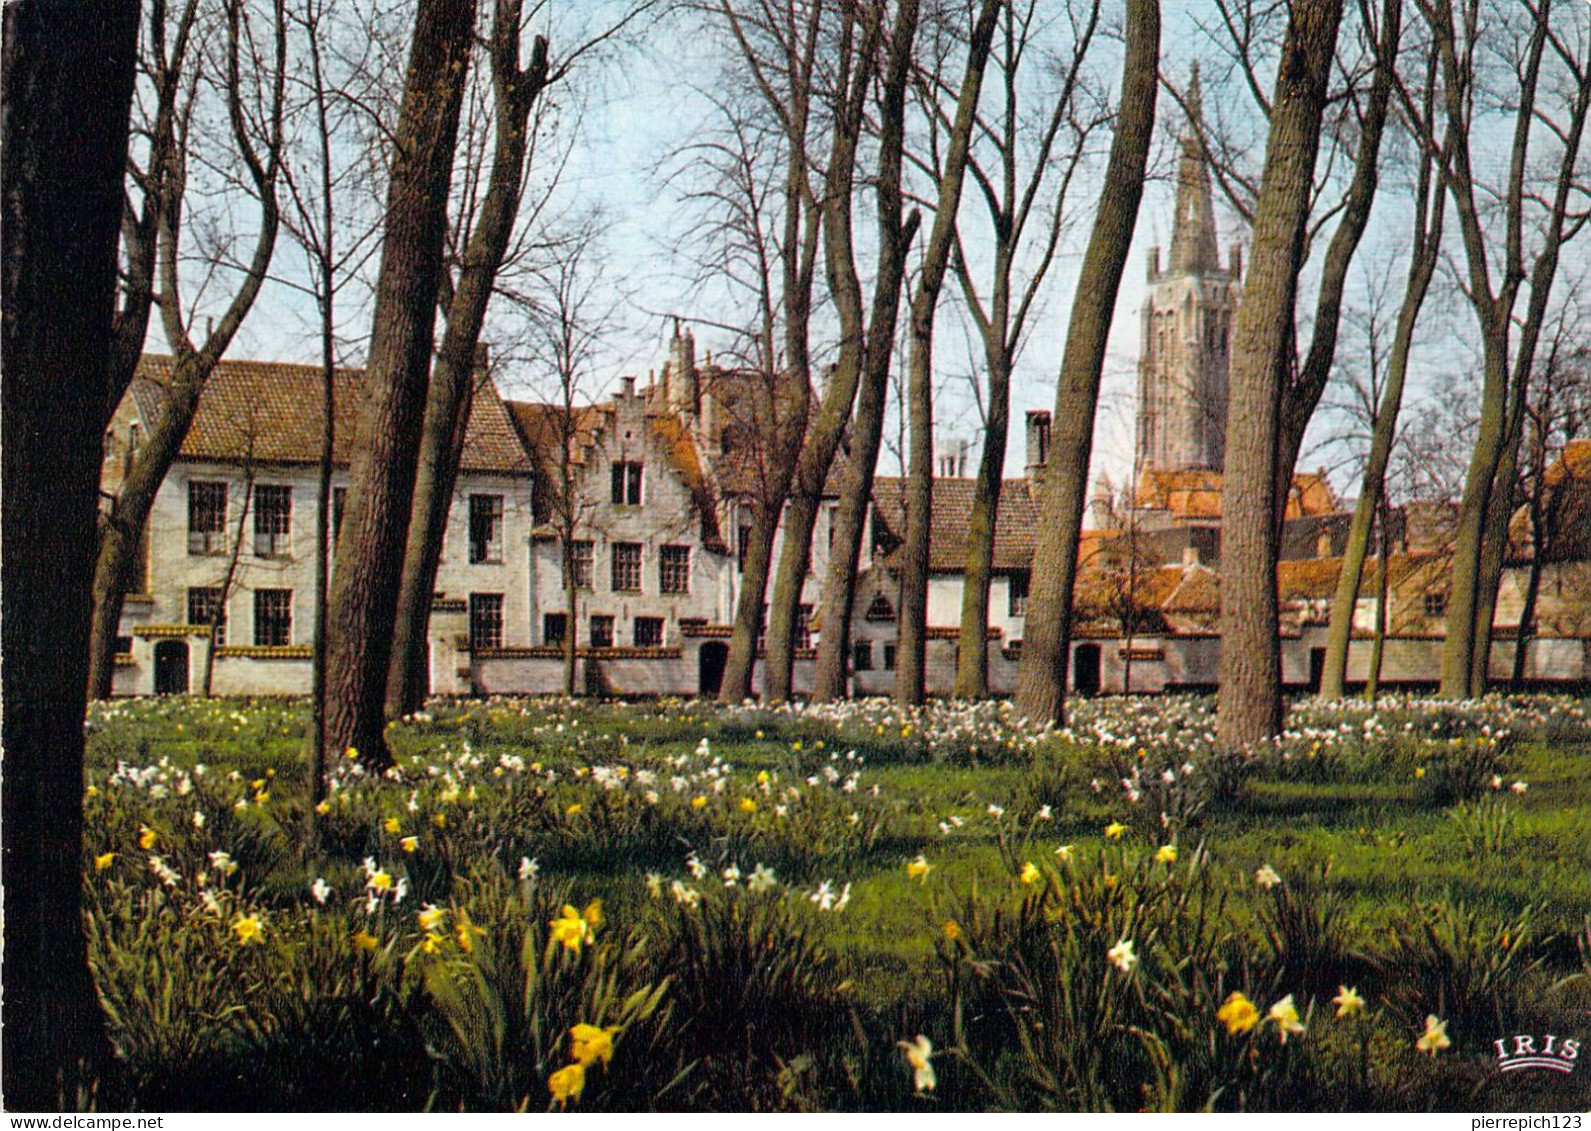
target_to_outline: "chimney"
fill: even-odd
[[[472,361],[472,370],[477,373],[484,373],[490,369],[490,347],[488,342],[478,341],[475,346]]]
[[[1158,279],[1160,272],[1160,259],[1161,249],[1159,245],[1149,247],[1147,258],[1147,279],[1151,284]]]
[[[1229,265],[1229,273],[1234,280],[1241,280],[1243,273],[1243,249],[1241,243],[1235,243],[1230,246]]]
[[[1030,410],[1026,417],[1027,476],[1034,479],[1047,463],[1051,424],[1051,412],[1047,410]]]
[[[620,395],[622,398],[633,399],[635,396],[635,386],[636,378],[632,375],[625,375],[621,377],[621,391]]]
[[[1183,548],[1182,553],[1182,568],[1186,570],[1201,564],[1201,557],[1199,549],[1196,545],[1188,545]]]
[[[688,327],[682,330],[679,320],[675,319],[673,337],[670,344],[669,362],[666,368],[666,402],[670,410],[678,413],[695,414],[698,406],[698,389],[694,353],[694,339]]]

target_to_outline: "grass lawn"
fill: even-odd
[[[514,701],[444,703],[388,732],[399,768],[386,780],[340,771],[308,848],[303,703],[163,700],[99,705],[91,711],[85,861],[92,960],[124,1067],[127,1103],[149,1107],[882,1109],[1203,1108],[1583,1109],[1591,1105],[1591,1070],[1499,1072],[1493,1040],[1526,1033],[1591,1043],[1591,731],[1581,701],[1533,696],[1458,706],[1415,701],[1295,706],[1276,748],[1241,757],[1217,749],[1209,701],[1104,699],[1078,704],[1068,732],[1036,734],[1014,723],[1003,704],[938,704],[909,713],[877,700],[804,710]],[[901,1047],[920,1033],[933,1043],[931,1060]],[[1366,1004],[1333,1003],[1351,985]],[[579,1024],[607,1037],[580,1043]]]

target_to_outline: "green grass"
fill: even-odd
[[[1474,919],[1459,950],[1483,962],[1492,933],[1527,916],[1521,955],[1498,1004],[1510,1022],[1556,1025],[1591,998],[1591,976],[1574,944],[1591,908],[1591,741],[1583,703],[1540,699],[1491,701],[1468,710],[1395,702],[1378,713],[1300,706],[1280,747],[1242,762],[1220,754],[1203,737],[1210,705],[1198,699],[1081,704],[1069,736],[1032,735],[994,706],[901,713],[875,702],[821,712],[723,710],[701,703],[636,705],[509,701],[434,705],[431,714],[391,728],[400,781],[339,780],[317,850],[304,854],[299,834],[306,817],[302,703],[165,700],[95,707],[90,722],[85,870],[98,915],[136,919],[168,905],[205,917],[204,885],[231,901],[208,935],[183,941],[214,960],[215,1001],[227,1002],[228,921],[248,907],[261,910],[288,968],[328,930],[343,938],[365,921],[394,956],[378,1000],[419,1034],[441,1008],[413,914],[423,901],[454,909],[483,883],[512,885],[522,858],[536,858],[541,884],[578,905],[602,898],[610,932],[644,932],[654,948],[690,910],[666,895],[675,880],[715,900],[737,900],[756,865],[774,868],[779,922],[816,943],[839,990],[812,981],[815,1014],[850,1018],[812,1038],[801,1071],[751,1055],[730,1074],[696,1037],[679,1044],[683,1078],[607,1102],[667,1106],[900,1107],[924,1104],[902,1080],[893,1041],[923,1030],[950,1047],[949,957],[943,924],[1058,899],[1093,868],[1131,873],[1130,884],[1178,883],[1199,845],[1222,897],[1220,959],[1208,989],[1187,989],[1182,1008],[1212,1013],[1205,995],[1288,970],[1265,925],[1282,908],[1254,875],[1268,865],[1303,899],[1340,908],[1333,942],[1373,1005],[1376,1061],[1347,1084],[1327,1001],[1316,998],[1311,1043],[1285,1078],[1321,1103],[1420,1109],[1591,1103],[1591,1068],[1561,1079],[1499,1078],[1488,1062],[1495,1033],[1455,1032],[1455,1048],[1435,1066],[1412,1052],[1411,1015],[1447,1005],[1401,1001],[1418,962],[1393,943],[1413,937],[1419,917],[1460,910]],[[248,1050],[225,1024],[165,1045],[155,1016],[122,1012],[112,1026],[139,1101],[202,1104],[210,1093],[173,1084],[171,1060],[203,1075]],[[1074,1103],[1035,1086],[997,1016],[998,1045],[980,1049],[977,1026],[942,1063],[941,1108]],[[431,1084],[385,1095],[396,1106],[498,1105],[515,1086],[538,1108],[557,1057],[538,1043],[537,1072],[493,1076],[490,1098],[438,1063],[418,1035],[403,1053]],[[115,931],[97,935],[96,970],[112,998],[146,975],[133,957],[155,942]],[[366,857],[408,880],[412,895],[371,919],[364,909]],[[1211,1103],[1275,1106],[1279,1079],[1244,1079]],[[1190,1102],[1208,1071],[1189,1064],[1159,1102]],[[811,899],[822,883],[850,893],[843,910],[826,911]],[[208,855],[224,849],[240,867],[234,878],[218,878]],[[1458,804],[1466,799],[1507,807],[1488,824]],[[335,890],[325,909],[312,905],[308,886],[321,877]],[[145,860],[152,853],[184,878],[164,886]],[[1016,875],[1031,860],[1053,880],[1025,886]],[[1147,863],[1161,843],[1176,843],[1177,865]],[[933,868],[922,881],[905,869],[920,854]],[[1113,820],[1130,826],[1118,845],[1103,833]],[[1070,843],[1079,861],[1072,872],[1054,850]],[[156,831],[152,850],[137,847],[142,828]],[[722,872],[733,865],[742,878],[726,890]],[[996,961],[984,992],[1004,984]],[[1163,832],[1155,806],[1177,814]],[[289,1093],[314,1105],[314,1088]],[[104,871],[92,858],[119,853]]]

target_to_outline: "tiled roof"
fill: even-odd
[[[230,462],[252,460],[269,464],[314,464],[319,462],[322,424],[322,370],[317,366],[246,360],[225,360],[208,376],[195,418],[180,451],[181,458]],[[486,380],[477,388],[466,433],[460,470],[517,475],[530,474],[529,462],[493,384]],[[337,369],[334,380],[334,464],[347,467],[356,439],[357,420],[363,401],[364,369]],[[176,359],[165,355],[144,355],[128,394],[145,423],[159,411]]]
[[[964,569],[976,480],[968,478],[936,478],[933,485],[929,569],[934,572],[957,572]],[[1004,480],[996,517],[993,560],[994,571],[1026,570],[1032,566],[1039,508],[1026,479]],[[905,479],[879,476],[874,480],[874,508],[889,534],[898,540],[905,535]]]
[[[1174,519],[1218,521],[1221,516],[1222,473],[1208,470],[1150,470],[1141,473],[1134,496],[1138,507],[1168,511]],[[1285,517],[1289,519],[1334,513],[1342,508],[1323,473],[1301,473],[1295,475],[1286,506]]]

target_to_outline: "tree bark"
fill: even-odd
[[[528,69],[518,67],[521,0],[497,0],[490,51],[496,122],[494,159],[488,187],[474,231],[470,233],[459,278],[445,309],[446,328],[434,367],[426,408],[394,630],[393,653],[387,688],[387,714],[396,718],[420,710],[427,692],[429,615],[476,382],[490,380],[490,374],[477,367],[477,346],[495,281],[512,235],[521,200],[529,138],[528,115],[549,80],[548,40],[537,36]]]
[[[1034,723],[1064,721],[1071,609],[1101,372],[1119,287],[1136,224],[1149,148],[1152,140],[1158,80],[1160,13],[1158,0],[1128,0],[1126,53],[1116,127],[1094,224],[1075,294],[1056,395],[1051,447],[1042,490],[1041,519],[1037,535],[1016,700],[1017,712]]]
[[[906,530],[902,556],[895,699],[904,704],[921,704],[926,692],[926,644],[933,471],[933,337],[937,306],[957,232],[957,220],[977,108],[1000,5],[999,0],[985,0],[972,33],[945,164],[939,182],[935,214],[916,291],[911,304],[908,409],[910,424],[910,457],[906,501]]]
[[[83,756],[95,519],[111,361],[119,225],[137,42],[138,4],[30,1],[4,7],[2,150],[3,154],[3,386],[3,617],[4,846],[3,1103],[11,1111],[82,1110],[112,1060],[88,967],[81,923]]]
[[[1281,363],[1291,330],[1318,142],[1343,0],[1301,0],[1291,6],[1274,101],[1265,165],[1255,215],[1249,272],[1234,331],[1222,496],[1221,645],[1218,736],[1226,747],[1239,749],[1267,738],[1279,731],[1282,713],[1276,566],[1279,537],[1276,469],[1282,374]]]
[[[392,760],[384,739],[384,705],[405,535],[411,509],[427,391],[451,170],[475,13],[475,0],[420,0],[406,78],[384,220],[385,234],[376,292],[365,401],[357,427],[348,496],[328,607],[329,644],[326,754],[329,759],[354,750],[368,769],[384,770]]]
[[[865,338],[861,340],[862,368],[845,484],[834,519],[827,575],[822,593],[822,628],[814,671],[813,702],[831,701],[845,696],[849,655],[849,632],[857,569],[883,427],[886,395],[907,252],[921,218],[915,210],[904,223],[901,183],[904,137],[904,106],[919,12],[918,0],[901,0],[888,46],[889,55],[880,93],[879,151],[876,193],[879,242],[877,271]],[[854,257],[841,264],[842,273],[854,280],[857,274]],[[848,318],[859,322],[860,288],[852,292],[854,308]]]

